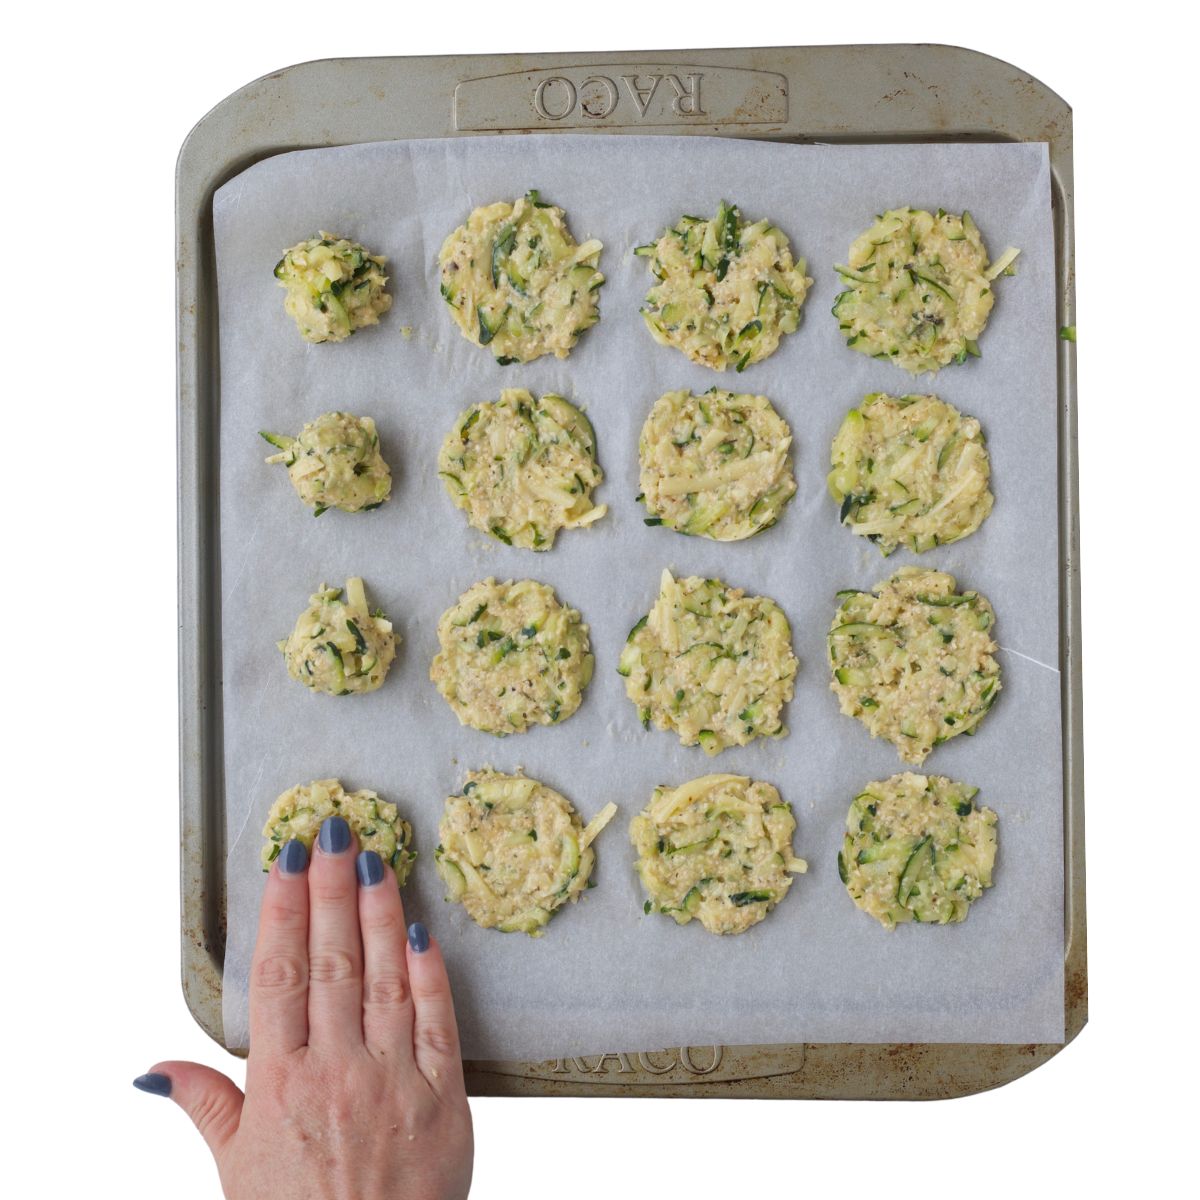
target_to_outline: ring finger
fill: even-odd
[[[404,1056],[411,1062],[414,1013],[406,960],[406,940],[404,912],[394,872],[374,851],[364,851],[358,855],[359,911],[364,953],[363,992],[363,1035],[368,1048],[379,1055]]]

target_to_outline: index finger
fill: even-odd
[[[302,841],[293,840],[286,843],[271,868],[263,895],[257,940],[251,967],[249,986],[249,1033],[252,1053],[285,1054],[306,1045],[308,1037],[308,955],[309,891],[307,877],[308,853]]]

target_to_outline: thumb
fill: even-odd
[[[244,1099],[242,1091],[225,1075],[198,1063],[169,1061],[158,1064],[148,1073],[134,1080],[134,1086],[143,1091],[171,1098],[187,1113],[216,1158],[238,1128]]]

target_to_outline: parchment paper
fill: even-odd
[[[247,1044],[247,975],[262,888],[260,829],[274,797],[293,784],[331,775],[397,802],[413,822],[420,855],[404,904],[438,936],[449,960],[466,1056],[507,1059],[693,1044],[837,1041],[1056,1042],[1062,1040],[1063,888],[1058,616],[1055,319],[1048,158],[1044,145],[797,146],[711,138],[526,136],[401,142],[299,152],[270,159],[237,176],[215,196],[221,358],[220,477],[224,739],[229,846],[224,1015],[229,1046]],[[864,784],[905,769],[892,748],[840,713],[829,687],[824,642],[839,587],[871,585],[912,561],[951,572],[995,603],[1004,692],[978,734],[936,748],[922,769],[971,782],[1000,817],[996,883],[960,926],[884,929],[852,905],[835,866],[848,803]],[[786,738],[728,750],[713,760],[661,730],[643,731],[614,668],[628,629],[652,604],[664,565],[774,597],[789,616],[801,665]],[[847,349],[829,311],[850,241],[883,209],[904,205],[972,212],[994,259],[1009,243],[1022,249],[1016,278],[1001,278],[980,359],[921,380]],[[920,557],[900,552],[887,559],[842,528],[824,486],[831,440],[847,408],[871,391],[932,391],[982,421],[991,449],[996,510],[978,534]],[[718,769],[774,782],[797,812],[796,852],[811,863],[774,914],[742,936],[721,938],[643,911],[626,826],[659,781],[675,783]],[[461,337],[440,300],[435,256],[443,239],[476,206],[533,189],[565,209],[575,238],[604,241],[602,318],[567,359],[504,367]],[[652,342],[636,310],[652,279],[632,250],[686,213],[712,214],[723,197],[781,225],[815,280],[800,327],[767,362],[719,376]],[[611,799],[622,811],[597,844],[596,888],[555,917],[541,940],[478,929],[443,893],[431,861],[443,799],[481,765],[525,771],[567,794],[586,820]],[[457,413],[511,385],[560,393],[585,406],[596,427],[609,516],[590,530],[565,531],[549,554],[505,547],[470,529],[436,478],[436,453]],[[798,493],[776,528],[746,542],[724,545],[644,526],[638,494],[637,434],[654,399],[671,388],[716,386],[767,394],[794,430]],[[461,726],[428,679],[439,614],[469,585],[486,576],[544,580],[589,623],[598,669],[580,710],[564,724],[501,740]],[[357,573],[404,639],[384,688],[369,696],[317,697],[290,679],[276,647],[320,583],[340,584]],[[380,324],[339,345],[302,342],[271,273],[282,250],[321,228],[388,255],[395,304]],[[395,481],[392,501],[376,513],[310,515],[256,431],[289,432],[330,408],[374,416]]]

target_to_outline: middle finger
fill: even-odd
[[[309,942],[309,1045],[362,1045],[362,990],[363,956],[359,922],[354,838],[344,818],[334,815],[322,823],[309,873],[310,901]]]

